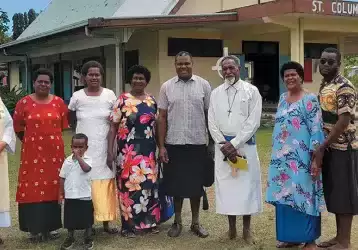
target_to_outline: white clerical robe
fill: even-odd
[[[260,164],[256,145],[248,145],[246,142],[250,140],[255,134],[260,125],[261,114],[262,110],[262,98],[257,88],[253,84],[240,80],[232,85],[225,83],[216,88],[211,94],[210,105],[208,113],[208,124],[211,135],[215,142],[215,181],[216,203],[216,212],[220,214],[229,215],[249,215],[262,212],[262,190]],[[231,168],[227,161],[223,161],[224,156],[220,150],[221,145],[219,143],[225,141],[224,135],[234,137],[231,142],[240,155],[246,156],[248,163],[248,171],[238,170],[237,176],[233,178]]]
[[[7,152],[14,153],[16,145],[16,138],[15,133],[13,127],[13,122],[12,118],[0,97],[0,141],[5,142],[6,146],[4,150],[0,153],[0,227],[11,227],[10,206],[9,186],[8,163]]]

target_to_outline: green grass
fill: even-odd
[[[132,239],[126,239],[119,236],[109,236],[100,231],[95,237],[95,249],[197,249],[275,249],[275,226],[274,213],[271,206],[265,204],[263,214],[253,217],[253,229],[256,242],[256,246],[246,246],[240,237],[236,240],[230,241],[226,238],[227,227],[227,217],[215,214],[215,197],[213,188],[209,188],[208,194],[210,201],[210,207],[209,211],[205,211],[201,210],[201,221],[211,235],[205,239],[200,239],[189,232],[189,228],[191,217],[189,206],[186,201],[183,213],[184,228],[181,238],[173,239],[167,237],[166,232],[172,221],[172,220],[160,226],[162,232],[158,235],[149,235]],[[32,245],[27,239],[27,234],[18,230],[17,211],[17,206],[14,201],[19,163],[20,151],[20,145],[18,145],[17,154],[9,157],[10,165],[10,175],[11,195],[12,201],[11,206],[12,220],[13,224],[11,228],[0,230],[0,234],[5,241],[5,249],[58,249],[66,234],[65,230],[61,230],[61,239],[46,244]],[[264,193],[267,174],[267,170],[271,149],[271,129],[263,129],[258,132],[258,146],[261,164],[263,188]],[[333,236],[335,231],[334,217],[324,212],[323,219],[323,239],[327,239]],[[354,225],[352,238],[354,244],[358,246],[358,226]],[[69,153],[69,146],[70,133],[65,131],[66,152]],[[82,241],[82,233],[77,236],[78,243]],[[238,228],[241,229],[242,223],[241,218],[238,222]],[[100,229],[100,223],[95,226]],[[119,221],[116,225],[119,226]]]

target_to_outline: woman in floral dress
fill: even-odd
[[[109,134],[108,148],[113,148],[114,140],[117,135],[117,181],[120,198],[120,204],[122,227],[122,236],[134,237],[137,231],[150,231],[153,233],[158,233],[157,226],[160,220],[160,210],[158,196],[158,170],[156,162],[155,118],[157,111],[157,105],[153,97],[145,92],[145,88],[150,81],[151,75],[148,69],[142,66],[133,66],[128,73],[129,78],[131,81],[131,92],[123,94],[119,97],[114,107],[111,117],[112,125]],[[108,150],[108,165],[112,164],[114,158],[112,154],[112,150]]]
[[[30,232],[32,236],[31,239],[36,242],[45,239],[53,238],[54,237],[49,233],[62,227],[61,216],[61,207],[58,202],[59,198],[59,172],[65,157],[64,150],[64,144],[62,136],[62,130],[68,128],[68,122],[67,117],[68,111],[67,107],[62,99],[49,93],[54,79],[52,73],[46,69],[40,69],[34,73],[34,87],[35,93],[29,95],[21,99],[16,106],[13,119],[14,129],[22,143],[21,157],[16,198],[18,205],[19,222],[20,230],[26,232]]]
[[[278,248],[294,247],[305,243],[304,249],[316,249],[315,240],[320,237],[321,231],[321,219],[320,214],[324,207],[324,200],[322,187],[321,174],[318,170],[319,168],[312,161],[312,153],[324,139],[321,112],[318,100],[316,96],[305,92],[302,87],[304,72],[302,66],[298,63],[294,62],[290,62],[283,65],[281,71],[281,75],[289,91],[281,95],[276,115],[275,125],[272,138],[273,142],[273,148],[269,168],[266,201],[274,205],[276,209],[276,228],[277,232]]]

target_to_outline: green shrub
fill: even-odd
[[[351,77],[347,77],[355,87],[357,90],[358,88],[358,75],[354,75]]]
[[[10,88],[9,86],[0,86],[0,96],[3,102],[7,108],[10,114],[13,115],[17,102],[21,99],[27,95],[27,92],[21,88],[15,87],[11,89]]]

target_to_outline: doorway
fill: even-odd
[[[242,41],[242,51],[245,56],[245,62],[252,62],[253,66],[253,75],[252,82],[259,90],[264,102],[269,103],[277,103],[280,95],[279,82],[279,42],[246,41]]]

